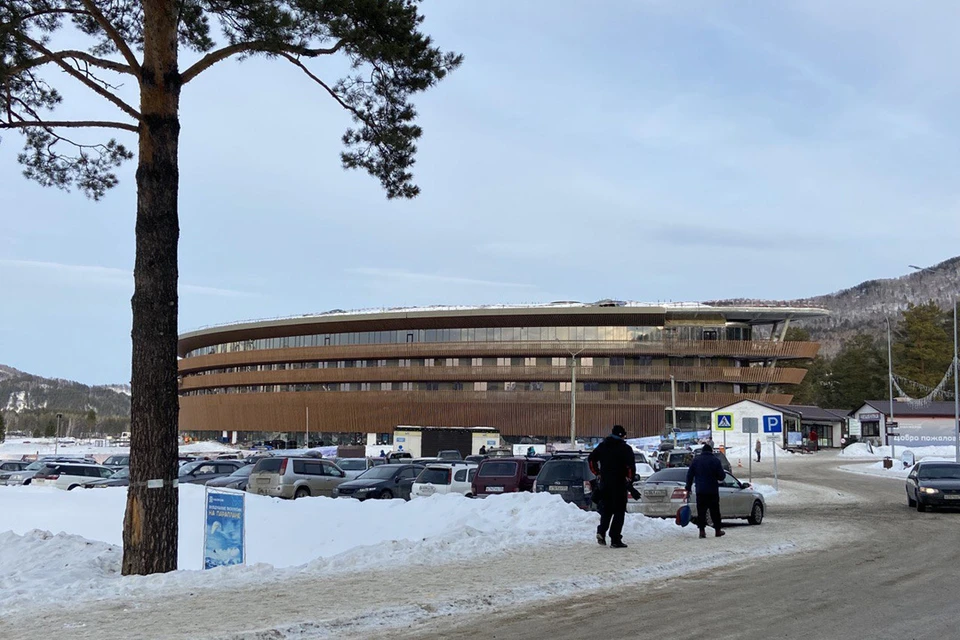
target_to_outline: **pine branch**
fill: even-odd
[[[0,129],[20,129],[32,127],[47,128],[111,128],[124,130],[136,133],[140,132],[138,126],[127,123],[112,121],[30,121],[25,120],[17,122],[0,122]]]
[[[348,104],[326,83],[312,72],[299,60],[293,56],[287,53],[278,54],[302,70],[309,78],[322,87],[336,100],[341,107],[349,111],[359,119],[368,124],[362,113],[357,109]]]
[[[43,54],[48,57],[70,75],[74,77],[92,90],[114,104],[123,111],[135,119],[139,121],[141,117],[140,113],[135,109],[116,96],[92,81],[81,72],[74,68],[65,61],[57,58],[52,52],[39,42],[22,33],[14,33],[13,36],[30,46],[35,50]]]
[[[9,75],[15,75],[24,71],[53,62],[57,60],[73,59],[83,61],[95,66],[105,69],[117,72],[136,76],[137,74],[130,66],[117,62],[97,57],[83,51],[68,50],[53,53],[52,56],[39,56],[9,70]]]
[[[287,54],[293,54],[308,57],[315,57],[334,54],[342,48],[344,41],[340,40],[332,48],[311,48],[265,41],[254,41],[230,45],[209,53],[191,66],[181,75],[181,84],[185,84],[213,65],[234,55],[252,52],[262,52],[275,53],[280,55]]]
[[[132,51],[123,38],[116,29],[96,6],[92,0],[80,0],[88,11],[104,31],[117,48],[137,77],[139,77],[141,69],[138,61]]]

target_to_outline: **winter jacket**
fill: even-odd
[[[622,439],[611,435],[605,438],[591,453],[588,459],[594,469],[599,468],[600,484],[603,492],[611,492],[626,498],[628,478],[634,478],[636,473],[635,457],[632,448]]]
[[[720,460],[711,452],[703,452],[695,456],[687,472],[686,486],[688,493],[695,483],[697,495],[719,494],[719,484],[725,477],[725,471]]]

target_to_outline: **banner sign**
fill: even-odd
[[[949,446],[955,446],[956,442],[955,431],[956,427],[952,418],[944,419],[917,419],[911,418],[908,423],[903,417],[897,421],[896,435],[889,439],[897,447]]]
[[[790,446],[800,446],[802,443],[802,432],[787,432],[788,444]]]
[[[205,520],[203,554],[203,569],[209,569],[221,566],[245,564],[245,492],[207,488],[205,496]]]

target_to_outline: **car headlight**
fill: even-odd
[[[24,479],[23,474],[14,474],[10,476],[10,480],[15,481],[21,481]]]
[[[924,487],[920,488],[921,493],[930,494],[935,494],[939,493],[939,490],[935,488],[929,487]]]
[[[355,491],[355,493],[359,494],[364,493],[368,493],[374,490],[373,488],[360,488]]]

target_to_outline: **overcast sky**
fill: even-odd
[[[181,330],[233,321],[344,309],[413,305],[511,303],[612,298],[648,301],[741,297],[787,299],[830,292],[869,279],[902,275],[909,264],[932,264],[960,253],[958,154],[960,3],[814,0],[799,2],[488,0],[428,0],[424,27],[442,47],[464,53],[464,66],[417,102],[424,133],[414,173],[423,195],[410,202],[387,201],[375,179],[339,168],[339,139],[349,120],[336,105],[289,64],[259,60],[222,63],[185,88],[182,102],[180,292]],[[20,136],[5,135],[0,146],[0,362],[36,374],[101,384],[128,381],[135,200],[133,162],[121,171],[122,184],[99,203],[25,181],[15,160]],[[76,115],[114,117],[113,109],[58,78]],[[343,67],[324,60],[314,69],[334,75]]]

